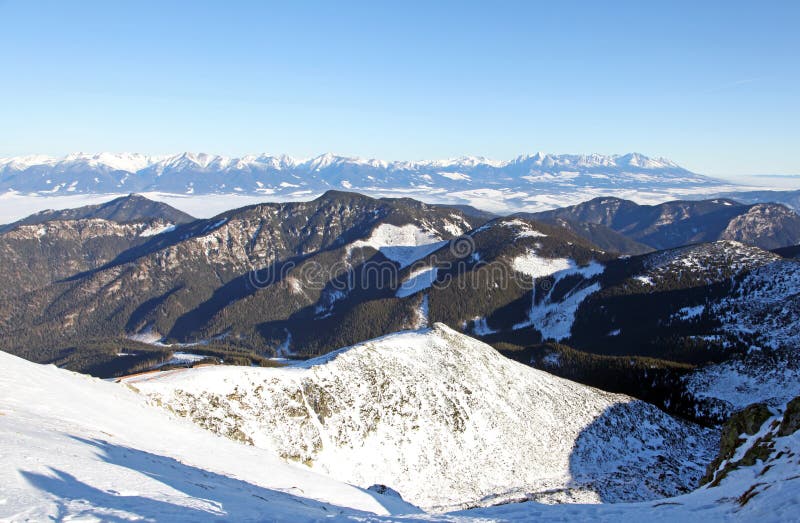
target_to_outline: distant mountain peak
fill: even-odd
[[[187,223],[195,219],[190,215],[161,202],[153,201],[140,194],[133,193],[99,204],[86,206],[72,209],[58,210],[45,210],[8,225],[0,226],[0,233],[11,230],[21,225],[31,225],[63,220],[101,219],[119,223],[126,223],[159,221],[169,223],[173,225]]]
[[[132,192],[156,192],[178,194],[238,194],[263,195],[285,200],[306,200],[337,187],[377,196],[409,196],[432,202],[470,205],[495,212],[511,212],[517,210],[542,210],[542,204],[552,208],[553,195],[570,195],[569,201],[586,200],[598,195],[627,193],[648,194],[663,198],[665,194],[681,197],[700,191],[724,192],[735,188],[730,184],[694,173],[665,158],[651,158],[637,152],[621,155],[593,154],[554,154],[539,152],[506,160],[495,160],[482,156],[467,156],[440,160],[388,161],[327,153],[304,159],[261,153],[236,157],[197,152],[184,152],[165,156],[151,156],[135,153],[76,153],[60,158],[33,156],[0,159],[0,193],[7,191],[52,196],[68,194],[116,194]]]
[[[553,154],[541,152],[518,156],[510,160],[497,160],[482,156],[468,155],[442,160],[400,161],[387,161],[374,158],[364,158],[356,156],[346,156],[328,152],[305,159],[299,159],[285,154],[275,155],[264,153],[249,154],[237,157],[198,152],[185,151],[170,155],[150,155],[126,152],[117,153],[111,152],[90,153],[78,152],[59,157],[44,155],[32,155],[0,158],[0,169],[13,168],[21,170],[34,166],[80,164],[95,166],[105,166],[133,173],[158,164],[165,166],[184,166],[188,164],[205,167],[215,164],[223,165],[248,164],[280,164],[290,166],[304,164],[313,168],[323,168],[338,163],[344,163],[378,165],[458,165],[469,166],[486,165],[500,167],[528,160],[537,163],[599,165],[625,165],[643,168],[679,167],[677,163],[662,157],[649,157],[637,152],[618,155],[607,155],[595,153],[583,155],[571,154]]]

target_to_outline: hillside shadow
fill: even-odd
[[[19,471],[23,478],[33,487],[54,497],[58,512],[55,518],[58,522],[69,517],[94,518],[115,523],[137,519],[152,521],[273,521],[322,520],[346,513],[353,515],[369,515],[357,510],[340,507],[289,493],[265,488],[237,479],[184,464],[174,459],[103,441],[70,436],[74,440],[94,448],[102,462],[138,472],[161,484],[156,487],[174,502],[157,499],[134,492],[129,493],[101,490],[65,471],[51,468],[51,475],[28,471]],[[392,504],[396,509],[398,504],[375,492],[359,489],[375,499],[390,512]],[[299,487],[293,488],[302,493]]]
[[[304,263],[315,263],[315,257],[337,251],[340,247],[331,247],[315,253],[290,258],[276,262],[265,268],[251,271],[235,278],[215,290],[211,297],[196,307],[177,318],[166,338],[189,342],[197,334],[198,326],[204,326],[211,322],[216,315],[232,304],[245,300],[265,291],[275,291],[280,286],[286,286],[286,278],[304,277]],[[327,275],[328,279],[324,282],[315,282],[323,293],[338,289],[345,289],[347,297],[340,302],[352,302],[355,296],[363,300],[369,300],[381,297],[394,290],[399,270],[396,263],[388,259],[377,250],[373,255],[352,266],[348,272],[337,276]],[[299,321],[318,321],[317,302],[288,313],[285,319],[264,322],[268,327],[259,330],[266,332],[273,328],[280,332]],[[391,269],[387,271],[373,270],[377,267]],[[355,286],[348,284],[347,279],[354,280]],[[267,306],[274,305],[267,302],[259,305]],[[382,281],[387,275],[391,281]]]
[[[408,328],[405,320],[409,301],[395,297],[396,291],[402,278],[403,269],[399,269],[396,263],[386,258],[379,252],[359,263],[352,265],[348,272],[329,278],[325,283],[318,300],[293,311],[284,319],[255,323],[256,332],[264,339],[276,339],[290,331],[293,346],[301,347],[305,356],[316,356],[332,350]],[[337,294],[337,299],[327,301],[322,298]]]
[[[631,403],[617,403],[607,408],[581,431],[575,442],[569,461],[572,488],[587,488],[595,492],[603,503],[620,503],[652,500],[684,494],[696,489],[708,463],[712,458],[709,451],[717,440],[717,433],[687,421],[672,419],[675,423],[681,423],[705,431],[705,436],[693,430],[689,434],[679,433],[673,423],[666,426],[657,426],[649,423],[637,411],[631,412]]]

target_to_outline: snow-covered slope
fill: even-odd
[[[695,397],[705,403],[704,407],[715,414],[724,416],[755,401],[762,401],[776,407],[800,393],[800,329],[797,324],[800,313],[800,260],[773,259],[739,278],[734,284],[732,293],[709,305],[710,311],[721,323],[719,333],[745,341],[750,345],[747,354],[733,360],[706,367],[687,377],[687,389]]]
[[[132,521],[315,521],[346,512],[353,516],[363,511],[381,514],[418,511],[398,499],[353,487],[286,463],[267,451],[235,443],[203,430],[156,407],[123,385],[105,382],[52,367],[36,365],[0,351],[0,521]]]
[[[351,243],[349,250],[370,247],[381,252],[387,258],[398,263],[401,268],[405,267],[446,245],[447,241],[442,240],[435,231],[426,231],[413,224],[398,226],[390,224],[380,224],[373,231],[369,238]],[[448,222],[447,227],[457,236],[466,232],[458,226]]]
[[[710,456],[715,433],[670,417],[646,403],[563,380],[504,358],[489,346],[436,323],[433,329],[392,335],[333,353],[298,367],[282,369],[210,367],[131,378],[127,383],[204,427],[309,466],[313,470],[361,486],[386,484],[414,504],[435,510],[490,504],[512,499],[534,499],[542,501],[619,501],[648,499],[685,492],[695,486]]]
[[[354,190],[376,196],[417,196],[432,202],[467,203],[491,210],[529,209],[536,210],[577,203],[596,196],[609,195],[636,198],[642,201],[661,201],[680,195],[707,194],[711,190],[732,190],[734,186],[689,171],[666,159],[649,158],[636,153],[623,155],[556,155],[540,153],[520,156],[510,161],[498,161],[475,157],[417,162],[370,160],[326,154],[314,158],[302,159],[261,154],[237,158],[199,153],[187,153],[156,157],[134,154],[103,153],[92,155],[79,153],[60,158],[37,156],[0,159],[0,192],[13,191],[40,195],[85,194],[155,191],[165,193],[188,195],[218,194],[269,195],[272,199],[310,197],[331,189]]]
[[[800,430],[800,397],[787,404],[782,404],[770,412],[763,423],[755,424],[751,433],[729,432],[734,438],[730,454],[714,472],[715,481],[687,495],[645,503],[630,504],[560,505],[516,504],[467,511],[450,517],[477,518],[493,521],[530,521],[655,522],[677,522],[702,521],[706,523],[735,521],[782,522],[800,520]]]
[[[748,437],[720,468],[732,468],[717,484],[677,497],[636,503],[566,504],[515,503],[442,515],[421,514],[395,497],[358,489],[281,462],[266,451],[219,438],[163,411],[122,385],[104,382],[51,367],[39,366],[0,352],[0,521],[28,521],[283,521],[434,522],[591,521],[608,522],[647,521],[662,522],[685,521],[723,522],[733,520],[771,522],[795,521],[800,515],[798,405],[794,405],[794,415],[782,414],[782,406]],[[753,465],[747,465],[747,457],[763,447]]]

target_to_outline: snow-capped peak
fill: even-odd
[[[400,161],[389,161],[344,156],[326,153],[304,160],[299,160],[287,155],[250,154],[238,158],[212,154],[187,152],[164,156],[153,156],[137,153],[122,153],[102,152],[97,154],[72,153],[60,158],[43,155],[18,156],[0,159],[0,167],[10,166],[18,170],[36,166],[83,163],[89,166],[103,166],[132,173],[156,165],[166,168],[206,168],[212,166],[223,168],[230,166],[251,166],[255,164],[266,164],[283,167],[304,164],[312,170],[320,170],[339,163],[385,167],[391,166],[442,167],[475,167],[479,166],[504,167],[514,163],[531,162],[537,165],[562,166],[626,166],[650,169],[678,167],[674,162],[663,158],[650,158],[638,153],[631,153],[623,155],[556,155],[539,152],[532,155],[521,155],[512,160],[495,160],[481,156],[466,156],[443,160],[426,160],[414,162]]]

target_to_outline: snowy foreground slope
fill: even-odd
[[[351,515],[419,512],[397,499],[343,484],[284,462],[269,452],[218,437],[155,407],[126,387],[51,367],[36,365],[0,351],[0,521],[33,521],[78,519],[82,521],[120,521],[137,519],[167,521],[297,521],[320,520],[345,511]]]
[[[287,369],[214,367],[144,375],[127,380],[128,384],[212,431],[271,451],[339,480],[364,487],[382,483],[399,492],[405,500],[430,510],[439,511],[525,499],[547,502],[612,502],[651,499],[684,493],[696,486],[714,452],[717,433],[677,420],[646,403],[574,383],[508,360],[486,345],[437,323],[432,329],[387,336]]]
[[[742,459],[748,450],[769,437],[770,453],[751,466],[740,466],[714,487],[706,487],[683,496],[638,503],[550,505],[528,502],[435,515],[422,513],[395,498],[361,490],[281,462],[266,451],[219,438],[149,404],[127,387],[32,363],[0,352],[0,503],[0,521],[264,521],[455,522],[560,521],[756,521],[765,522],[794,521],[800,519],[800,433],[783,428],[796,425],[781,419],[778,411],[734,453],[730,461]]]

